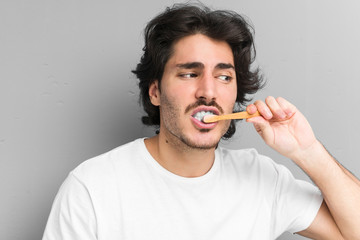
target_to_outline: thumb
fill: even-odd
[[[272,130],[268,121],[263,118],[262,116],[260,116],[256,117],[248,118],[246,121],[253,124],[253,125],[255,129],[258,133],[265,141],[266,142],[268,142],[272,136]]]

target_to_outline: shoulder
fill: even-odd
[[[237,149],[237,150],[220,147],[218,150],[222,160],[224,164],[230,163],[240,167],[248,169],[255,168],[266,168],[273,169],[275,172],[281,166],[278,164],[270,158],[264,155],[260,154],[257,150],[253,148],[245,149]]]
[[[261,154],[255,149],[243,149],[237,150],[222,148],[218,149],[220,156],[222,169],[228,174],[234,175],[238,178],[249,182],[263,184],[272,188],[276,187],[277,183],[286,176],[286,178],[292,177],[290,170],[284,166],[276,162],[269,157]]]
[[[102,179],[110,178],[117,174],[118,169],[123,169],[122,165],[126,165],[134,159],[136,155],[141,152],[141,144],[143,143],[143,139],[137,139],[133,141],[120,146],[107,152],[97,156],[89,159],[83,162],[74,169],[71,173],[72,174],[81,181],[90,181],[93,179],[101,180]]]

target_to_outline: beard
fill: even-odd
[[[229,121],[225,124],[217,138],[212,138],[206,141],[202,139],[203,140],[197,140],[192,138],[185,133],[184,128],[180,123],[182,112],[181,107],[174,103],[177,101],[169,99],[163,91],[161,97],[160,115],[162,120],[163,128],[166,132],[165,134],[168,142],[178,147],[182,148],[182,150],[208,150],[213,149],[217,147],[221,138],[227,131],[229,127],[230,123]],[[215,102],[207,103],[204,99],[199,99],[198,101],[186,107],[184,115],[193,109],[199,106],[205,105],[206,106],[214,106],[218,108],[221,114],[224,110]],[[204,134],[208,133],[213,130],[207,129],[198,129],[197,131]]]

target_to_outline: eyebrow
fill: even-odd
[[[215,68],[220,69],[231,69],[235,70],[235,68],[232,64],[228,63],[220,63],[218,64],[217,64]]]
[[[204,68],[204,64],[200,62],[187,62],[189,63],[177,64],[176,66],[177,68],[184,69],[189,69],[200,68],[200,69]]]
[[[203,69],[205,67],[203,63],[199,62],[188,62],[190,63],[177,64],[176,67],[182,69],[196,69],[194,68]],[[232,64],[228,63],[220,63],[215,66],[216,69],[234,69],[235,71],[235,67]]]

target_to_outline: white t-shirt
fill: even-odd
[[[306,229],[314,219],[322,202],[320,191],[309,183],[294,179],[288,169],[257,153],[254,149],[242,150],[230,150],[219,147],[215,153],[215,161],[210,171],[201,177],[187,178],[176,175],[166,170],[154,160],[147,150],[143,139],[138,139],[104,154],[84,162],[71,172],[59,190],[53,205],[44,234],[43,240],[142,240],[146,239],[163,240],[233,240],[256,240],[275,239],[285,231],[296,232]]]

